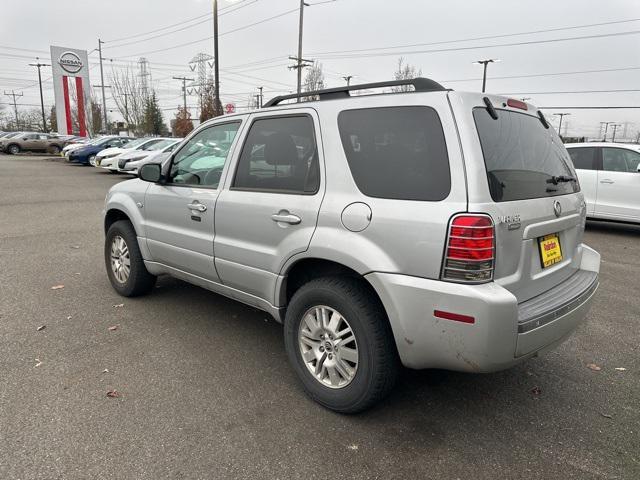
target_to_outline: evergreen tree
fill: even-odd
[[[144,133],[151,135],[161,135],[166,133],[167,129],[164,123],[163,115],[159,105],[155,91],[153,91],[148,97],[146,101],[144,113]]]

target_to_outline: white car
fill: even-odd
[[[181,142],[184,139],[173,139],[158,143],[154,145],[146,151],[136,151],[120,155],[118,158],[118,172],[137,175],[139,168],[146,163],[162,163]]]
[[[96,155],[95,164],[94,166],[109,170],[110,171],[115,173],[118,169],[118,164],[117,160],[120,155],[136,151],[145,151],[154,145],[168,139],[160,137],[144,137],[130,142],[125,146],[118,148],[111,148],[103,150]]]
[[[588,218],[636,222],[640,222],[640,145],[596,142],[569,144],[565,145],[573,161],[587,206],[587,214]]]

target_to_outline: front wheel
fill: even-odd
[[[8,147],[8,153],[14,155],[20,153],[21,150],[19,146],[15,144],[13,144]]]
[[[289,360],[310,397],[327,408],[343,413],[357,413],[372,406],[383,398],[391,391],[397,376],[399,363],[393,335],[383,308],[379,300],[361,280],[343,277],[327,277],[314,280],[301,287],[294,295],[288,307],[285,319],[285,346]]]
[[[97,166],[96,163],[96,156],[94,155],[92,155],[88,157],[88,161],[89,165],[94,166],[94,167]]]
[[[60,147],[59,147],[55,145],[50,148],[50,153],[54,155],[59,155],[61,151]]]
[[[137,242],[137,236],[130,222],[125,220],[121,220],[112,224],[108,230],[106,235],[104,252],[106,268],[111,285],[120,295],[128,297],[139,296],[148,293],[153,289],[157,278],[149,273],[146,268]]]

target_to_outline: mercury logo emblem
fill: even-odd
[[[78,55],[70,51],[66,51],[59,56],[58,62],[62,69],[70,73],[77,73],[83,68],[83,64]]]
[[[560,216],[562,212],[562,207],[559,201],[555,200],[553,206],[554,212],[556,217],[560,217]]]

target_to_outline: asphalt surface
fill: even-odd
[[[379,407],[358,416],[342,416],[323,409],[305,396],[285,358],[281,326],[259,311],[174,279],[162,278],[152,295],[132,300],[117,296],[110,286],[103,266],[101,212],[107,188],[124,178],[91,168],[69,165],[55,158],[0,155],[0,479],[121,479],[342,478],[533,479],[640,478],[640,227],[590,222],[585,241],[603,254],[601,285],[588,321],[559,349],[504,372],[480,375],[433,371],[404,371],[394,394]],[[106,397],[110,390],[117,390],[119,398]],[[596,363],[599,372],[586,367]]]

